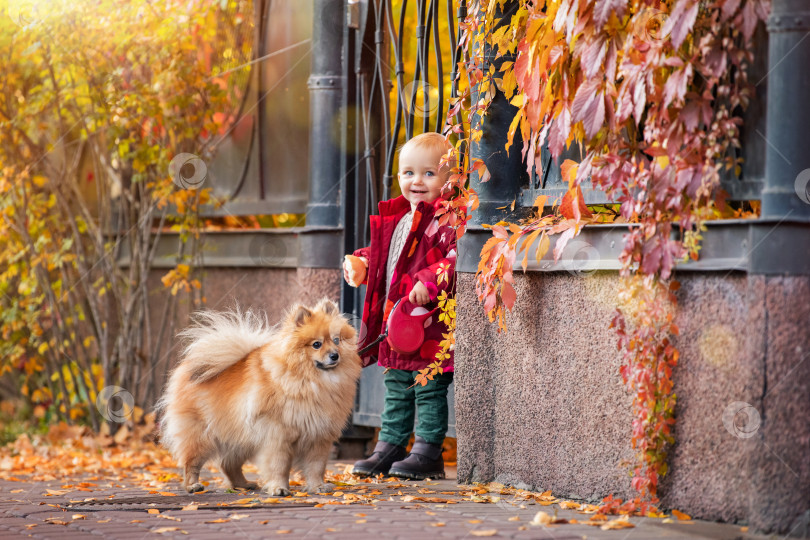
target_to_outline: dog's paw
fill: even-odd
[[[205,486],[201,483],[198,482],[190,485],[186,485],[186,489],[188,493],[193,493],[203,491],[205,490]]]
[[[310,494],[325,493],[334,491],[336,487],[334,484],[321,482],[322,483],[311,483],[304,486],[302,490]]]
[[[265,492],[272,496],[286,497],[292,495],[289,489],[281,486],[267,485],[264,489]]]
[[[257,490],[259,489],[259,485],[255,482],[247,482],[241,485],[237,485],[231,486],[235,489],[240,489],[252,491]]]

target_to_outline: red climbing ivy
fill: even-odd
[[[539,151],[545,144],[556,161],[571,144],[580,145],[584,158],[578,163],[563,161],[562,174],[570,188],[562,200],[550,201],[541,196],[534,204],[539,213],[518,223],[500,222],[491,226],[493,234],[482,250],[477,276],[477,292],[491,320],[505,330],[505,313],[514,306],[513,267],[521,252],[524,271],[531,249],[538,261],[551,248],[551,236],[557,236],[552,255],[558,260],[566,244],[588,224],[605,221],[605,214],[592,213],[584,203],[580,184],[588,178],[617,205],[616,221],[629,223],[620,260],[623,283],[612,321],[623,356],[621,376],[634,395],[632,444],[638,453],[631,486],[643,497],[655,502],[659,478],[667,472],[667,448],[673,441],[675,396],[671,377],[679,356],[671,338],[679,332],[673,321],[677,283],[671,278],[675,263],[688,257],[697,258],[703,223],[724,207],[719,181],[723,169],[739,174],[740,159],[729,150],[739,146],[740,114],[753,94],[746,72],[752,60],[751,40],[758,23],[767,17],[769,0],[603,0],[595,3],[578,0],[518,0],[518,9],[506,24],[499,19],[506,0],[472,2],[460,36],[465,57],[459,65],[460,96],[451,100],[447,132],[461,135],[456,147],[459,152],[481,136],[490,100],[498,90],[518,109],[504,143],[507,150],[517,138],[528,170],[544,173]],[[461,158],[450,184],[459,196],[448,202],[445,220],[459,226],[459,237],[478,200],[464,182],[473,171],[488,180],[483,162]],[[484,47],[492,47],[503,61],[499,70],[484,61]],[[474,121],[477,114],[484,118],[483,125]]]

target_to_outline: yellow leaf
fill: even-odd
[[[160,512],[160,510],[155,508],[151,508],[147,510],[148,515],[149,514],[159,514]]]
[[[686,514],[675,509],[674,510],[673,508],[672,513],[678,520],[690,520],[692,519],[690,515]]]
[[[155,529],[153,532],[160,534],[168,532],[179,532],[182,534],[189,534],[185,531],[181,531],[179,527],[163,527],[161,528]]]
[[[547,234],[543,233],[539,241],[538,246],[536,250],[535,257],[538,264],[548,251],[550,246],[550,241]]]
[[[546,525],[550,524],[553,519],[550,515],[542,511],[538,511],[530,523],[532,525]]]
[[[538,236],[543,232],[541,229],[537,229],[526,236],[521,246],[520,250],[526,249],[526,253],[524,258],[524,272],[526,265],[526,259],[525,259],[528,255],[530,246],[534,243]]]
[[[484,530],[474,530],[470,531],[470,534],[477,537],[489,537],[494,536],[498,533],[497,529],[486,529]]]
[[[562,179],[568,183],[570,189],[572,188],[577,175],[578,165],[574,160],[566,159],[561,166]]]
[[[615,530],[627,528],[631,528],[636,527],[629,520],[629,516],[625,515],[615,520],[610,521],[604,524],[599,528],[602,530]]]
[[[532,205],[533,207],[537,207],[542,214],[542,212],[545,206],[548,196],[544,195],[539,195],[535,200],[533,204]]]

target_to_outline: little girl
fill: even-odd
[[[352,285],[367,284],[363,315],[367,331],[359,349],[380,335],[395,302],[403,297],[418,306],[434,302],[441,290],[454,294],[454,271],[456,256],[456,233],[450,226],[440,226],[434,214],[441,201],[442,188],[450,175],[450,165],[440,166],[441,158],[451,147],[450,143],[439,133],[425,133],[409,140],[400,150],[398,179],[403,196],[378,203],[379,215],[370,215],[371,245],[353,252],[362,264],[359,281],[348,257],[344,266],[344,278]],[[448,425],[447,390],[453,378],[453,355],[443,363],[444,373],[436,376],[424,386],[414,384],[416,372],[434,362],[447,326],[434,315],[428,320],[423,345],[416,353],[400,354],[392,350],[386,340],[363,356],[364,367],[375,362],[387,368],[384,375],[385,397],[381,431],[373,455],[354,464],[353,473],[360,475],[375,475],[379,473],[410,479],[441,478],[445,477],[442,447]],[[418,409],[419,422],[410,454],[405,449],[414,427],[414,415]]]

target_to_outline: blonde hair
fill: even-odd
[[[441,134],[434,132],[428,132],[416,136],[407,141],[400,149],[400,155],[405,149],[425,148],[436,151],[440,151],[443,156],[449,150],[455,147]],[[455,157],[451,154],[450,158],[444,167],[451,169],[455,166]]]

